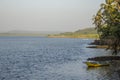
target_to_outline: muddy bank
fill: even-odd
[[[101,48],[105,49],[109,47],[106,45],[97,45],[95,46],[88,46],[85,48]]]
[[[120,56],[101,56],[97,57],[89,58],[86,60],[97,61],[109,61],[116,60],[120,60]]]
[[[88,45],[108,45],[110,41],[111,40],[95,40]]]

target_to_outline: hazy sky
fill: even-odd
[[[78,29],[89,27],[92,27],[92,17],[96,12],[98,10],[99,6],[105,0],[0,0],[0,32],[15,30],[19,30],[38,31],[74,31]]]

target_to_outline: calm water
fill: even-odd
[[[109,67],[95,68],[87,68],[87,66],[82,62],[84,61],[89,57],[105,55],[110,55],[109,53],[102,49],[90,49],[85,47],[88,46],[89,43],[93,41],[92,39],[83,39],[57,38],[51,38],[33,37],[0,37],[0,80],[120,80],[116,78],[116,74],[112,73]]]

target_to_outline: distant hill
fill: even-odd
[[[23,34],[57,34],[62,32],[58,31],[33,31],[21,30],[11,30],[13,31],[9,31],[5,33],[10,33]]]
[[[85,34],[97,34],[97,30],[96,32],[95,28],[87,28],[83,29],[81,31],[81,29],[74,32],[74,33]]]
[[[97,34],[97,30],[96,32],[95,28],[86,28],[84,29],[80,29],[74,32],[70,32],[60,33],[65,35],[74,34]]]
[[[0,33],[0,36],[42,36],[53,37],[57,38],[55,37],[64,38],[97,38],[98,34],[97,36],[97,31],[93,28],[84,28],[86,29],[82,29],[72,32],[67,32],[53,31],[16,31],[18,30],[11,31],[4,33]]]
[[[25,31],[21,30],[23,31],[16,30],[12,30],[14,31],[3,32],[5,33],[0,33],[0,36],[47,36],[49,34],[58,34],[62,32],[58,31]]]
[[[96,28],[84,28],[86,29],[81,29],[74,32],[67,32],[53,35],[49,35],[48,37],[58,37],[67,38],[65,37],[70,38],[97,38],[98,37],[97,32],[95,29]]]

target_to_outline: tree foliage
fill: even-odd
[[[95,25],[101,41],[102,39],[103,41],[103,39],[108,41],[109,42],[108,47],[109,45],[108,49],[112,49],[114,54],[118,54],[116,53],[120,52],[120,0],[105,0],[105,3],[102,3],[100,6],[100,8],[94,17],[94,19],[93,17],[94,23]]]

